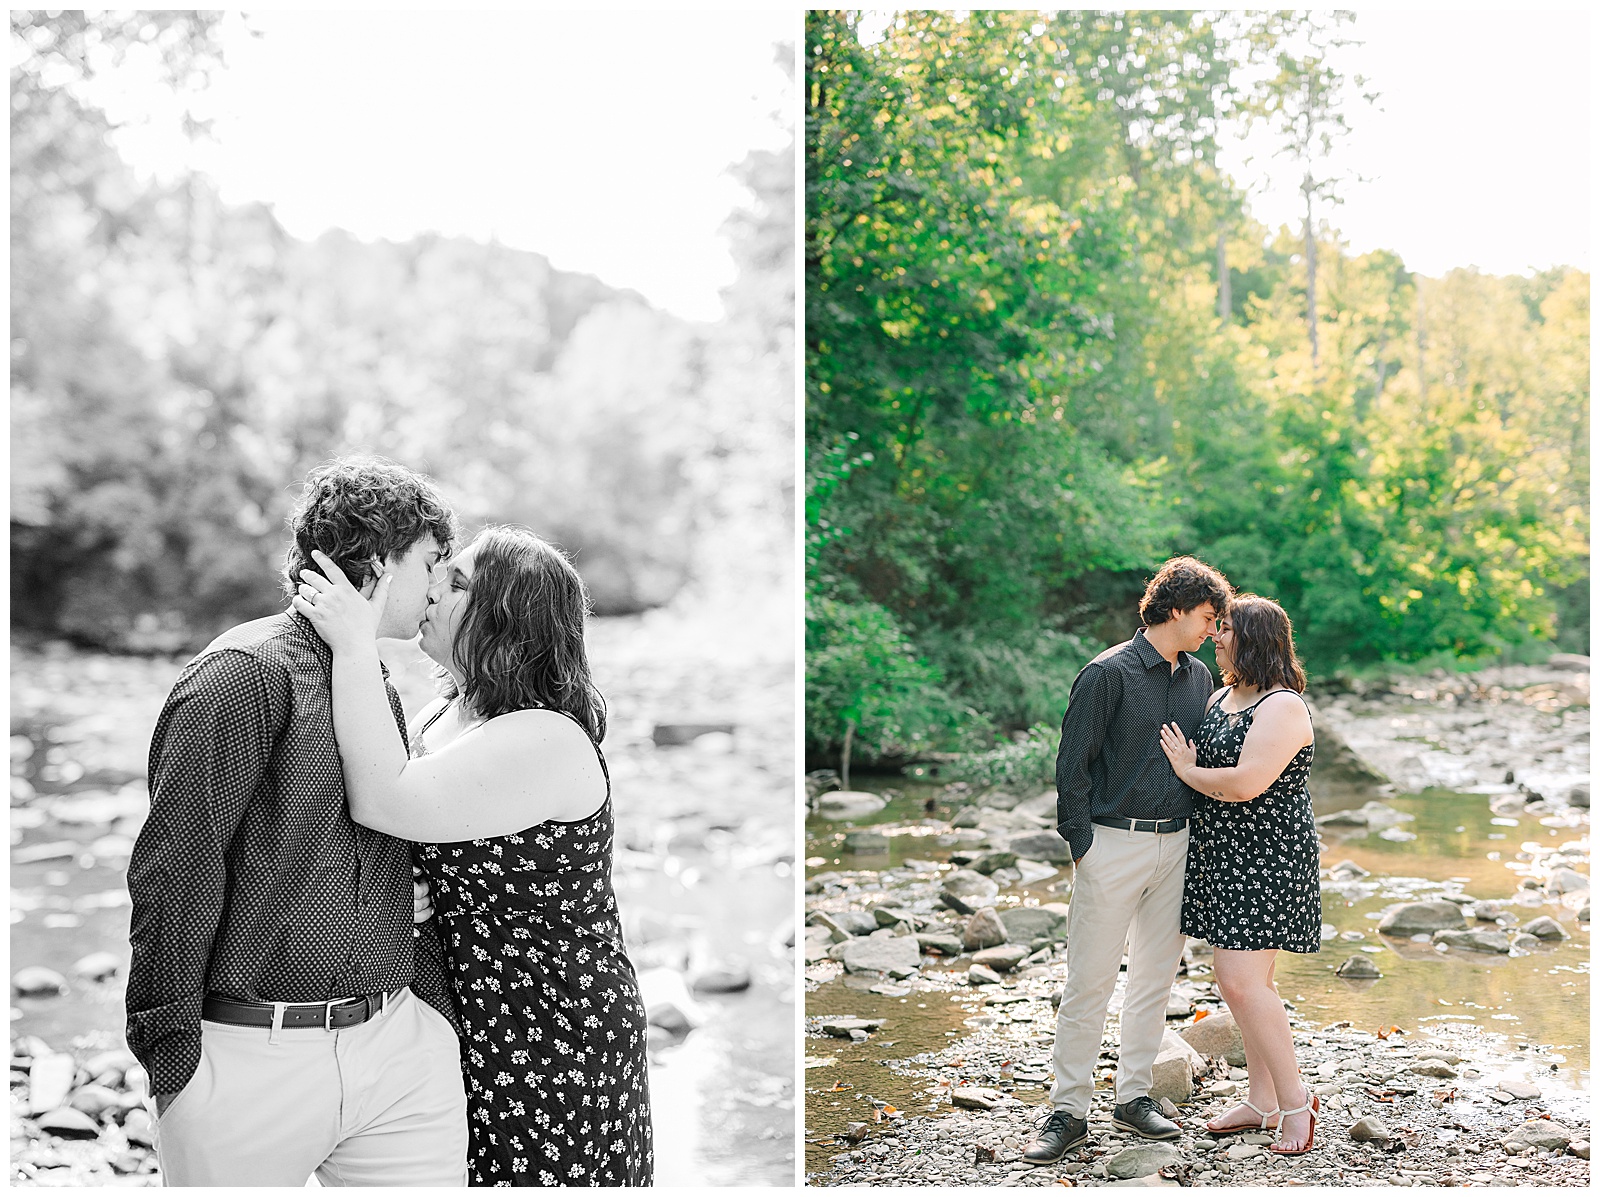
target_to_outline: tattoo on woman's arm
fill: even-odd
[[[1226,800],[1223,792],[1219,789],[1208,792],[1210,796],[1218,800]]]

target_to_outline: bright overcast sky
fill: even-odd
[[[1352,179],[1342,189],[1344,204],[1323,211],[1356,253],[1382,248],[1396,250],[1410,268],[1432,276],[1469,264],[1496,275],[1566,264],[1589,270],[1591,117],[1589,17],[1580,12],[1455,12],[1360,11],[1349,32],[1365,44],[1346,49],[1337,61],[1346,75],[1362,74],[1381,95],[1374,107],[1350,98],[1345,105],[1353,131],[1334,149],[1334,168]],[[1270,228],[1287,222],[1299,230],[1303,203],[1297,189],[1302,172],[1285,160],[1269,161],[1270,142],[1225,148],[1221,163],[1242,183],[1252,183],[1251,208]],[[1257,161],[1246,167],[1241,159],[1253,151]]]
[[[259,38],[245,37],[235,14],[228,20],[228,67],[204,100],[216,117],[215,142],[199,159],[230,202],[267,201],[292,235],[308,239],[339,226],[363,238],[405,239],[428,230],[501,242],[547,255],[557,268],[595,274],[611,286],[636,289],[654,304],[691,319],[716,319],[723,313],[719,293],[736,272],[720,226],[749,195],[725,171],[754,148],[781,149],[789,138],[773,117],[795,99],[773,57],[777,42],[797,37],[798,15],[781,12],[267,12],[248,17]],[[170,120],[127,130],[121,145],[134,164],[159,171],[171,162]],[[145,90],[129,97],[127,115],[161,106]]]

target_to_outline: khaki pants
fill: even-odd
[[[1118,1105],[1149,1093],[1154,1063],[1164,1034],[1167,1003],[1186,939],[1179,929],[1189,830],[1160,834],[1094,825],[1093,844],[1076,866],[1068,922],[1067,951],[1068,974],[1059,1010],[1053,1058],[1055,1078],[1050,1097],[1055,1109],[1087,1119],[1093,1091],[1093,1071],[1099,1054],[1108,1005],[1116,984],[1125,944],[1128,962],[1114,1097]]]
[[[347,1030],[281,1029],[274,1038],[271,1029],[202,1022],[202,1059],[194,1076],[157,1121],[157,1148],[164,1184],[171,1186],[304,1186],[313,1171],[324,1186],[465,1186],[468,1141],[465,1098],[457,1037],[443,1016],[405,989],[386,1012]]]

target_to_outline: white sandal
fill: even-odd
[[[1311,1093],[1307,1086],[1306,1091],[1307,1100],[1303,1105],[1281,1112],[1279,1127],[1281,1135],[1282,1118],[1304,1112],[1311,1114],[1311,1124],[1306,1143],[1301,1148],[1285,1148],[1276,1143],[1269,1145],[1269,1151],[1279,1155],[1297,1155],[1309,1153],[1314,1145],[1315,1133],[1320,1104],[1316,1095]]]
[[[1215,1129],[1208,1123],[1204,1129],[1213,1136],[1220,1136],[1278,1128],[1268,1126],[1267,1120],[1275,1116],[1279,1117],[1279,1126],[1281,1126],[1281,1109],[1275,1108],[1270,1111],[1263,1111],[1247,1098],[1240,1103],[1253,1111],[1261,1118],[1257,1126],[1244,1125]]]

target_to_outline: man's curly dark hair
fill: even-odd
[[[1140,619],[1146,627],[1153,627],[1171,620],[1178,611],[1188,612],[1210,601],[1219,618],[1227,613],[1233,588],[1219,571],[1191,557],[1181,556],[1168,559],[1149,583],[1139,605]]]
[[[330,556],[358,590],[374,577],[373,561],[405,553],[425,537],[433,536],[448,555],[459,533],[456,517],[428,477],[380,456],[339,457],[318,467],[307,476],[304,491],[287,518],[292,540],[287,552],[282,580],[286,595],[294,595],[302,570],[317,568],[310,554],[314,548]]]

